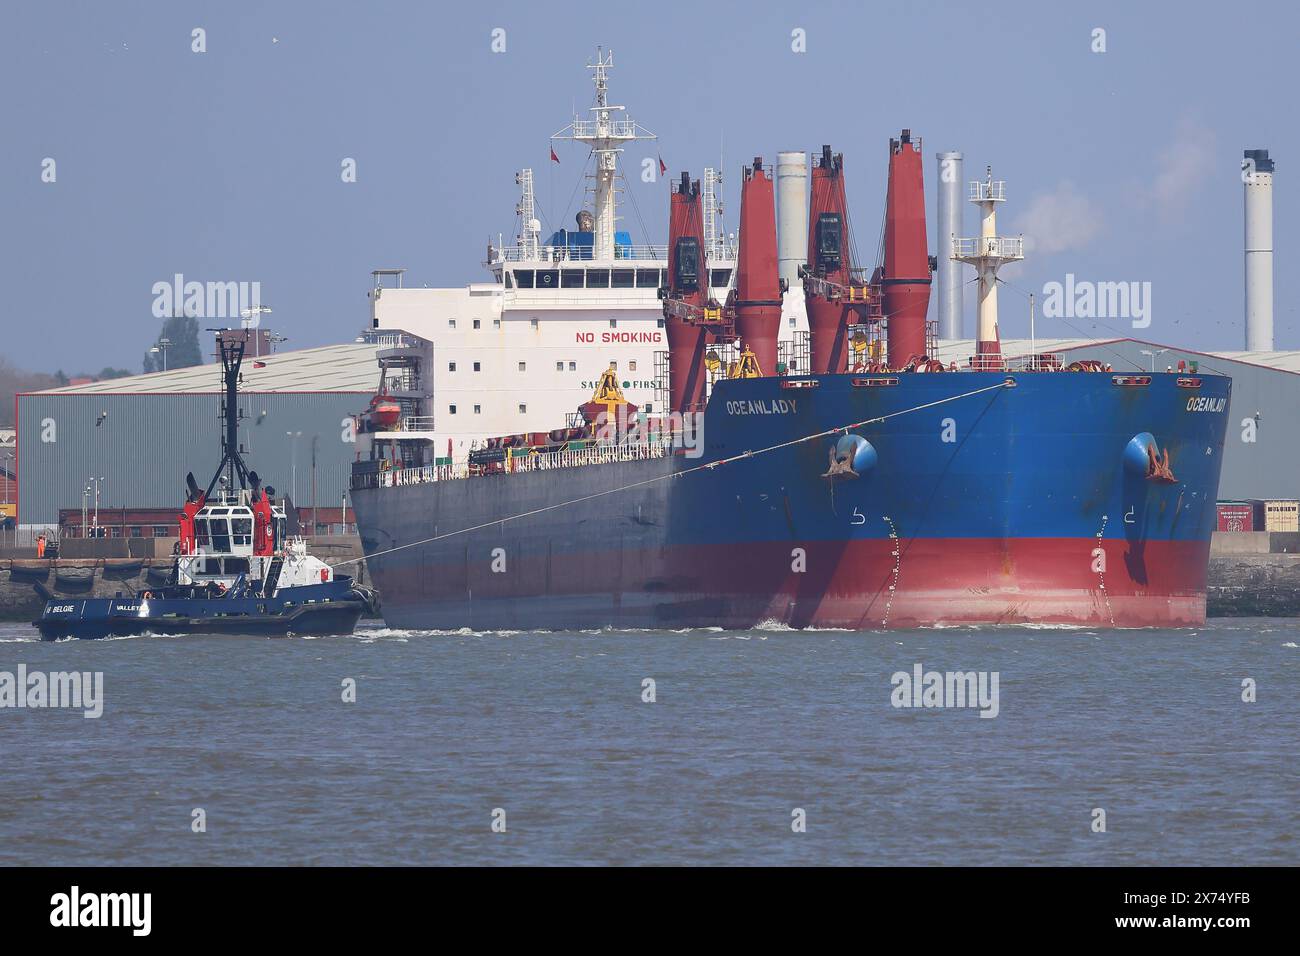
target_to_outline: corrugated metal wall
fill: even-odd
[[[1171,349],[1155,356],[1155,368],[1163,372],[1169,365],[1176,369],[1179,361],[1199,361],[1200,371],[1227,375],[1234,379],[1218,499],[1300,498],[1300,375],[1176,349]],[[1150,370],[1153,357],[1141,354],[1141,349],[1154,350],[1161,347],[1127,341],[1081,348],[1057,354],[1107,361],[1118,371]],[[1253,428],[1242,421],[1253,418],[1258,411],[1260,421]]]
[[[80,508],[89,477],[102,476],[100,507],[178,507],[184,500],[184,475],[190,470],[205,488],[220,458],[219,396],[215,394],[111,395],[37,394],[18,399],[20,524],[56,524],[59,508]],[[264,393],[241,395],[240,404],[245,416],[240,433],[248,465],[280,494],[292,493],[293,440],[286,432],[302,432],[297,439],[297,505],[311,506],[311,445],[317,435],[317,491],[320,507],[340,506],[357,445],[346,440],[345,419],[364,409],[370,395],[357,393]],[[94,424],[102,411],[109,412],[101,427]]]

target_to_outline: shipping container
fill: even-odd
[[[1221,532],[1252,532],[1257,530],[1261,522],[1257,519],[1257,514],[1260,510],[1256,502],[1242,501],[1219,501],[1217,505],[1217,530]]]
[[[1264,504],[1264,530],[1272,532],[1295,532],[1300,531],[1300,502],[1293,500],[1266,500]]]

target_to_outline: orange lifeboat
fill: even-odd
[[[372,398],[369,405],[368,414],[373,425],[383,429],[388,429],[400,422],[401,414],[401,406],[394,400],[383,393],[379,393]]]

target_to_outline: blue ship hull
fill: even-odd
[[[1192,625],[1204,622],[1206,570],[1229,407],[1230,379],[1211,375],[972,372],[731,380],[716,385],[703,421],[703,454],[377,487],[358,472],[352,496],[370,572],[385,597],[383,614],[391,626],[453,628],[750,627],[768,620],[796,626],[872,628],[958,623],[1059,622],[1105,626]],[[850,455],[857,477],[827,480],[831,448]],[[868,422],[845,434],[799,439],[857,422]],[[1167,453],[1168,478],[1157,468]]]

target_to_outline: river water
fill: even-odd
[[[1296,827],[1300,780],[1300,620],[1222,619],[1185,631],[994,627],[891,632],[725,631],[536,633],[409,632],[370,627],[347,639],[153,638],[42,644],[28,625],[0,624],[0,705],[6,675],[75,671],[102,674],[102,715],[88,720],[85,709],[0,706],[0,864],[1194,864],[1300,864]],[[985,706],[903,707],[900,672],[911,676],[919,664],[924,672],[984,672]]]

